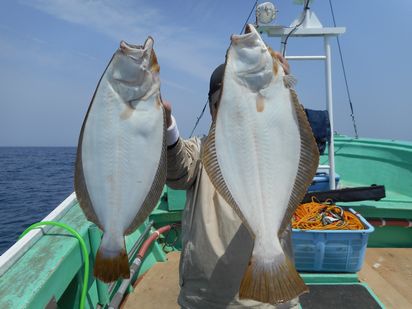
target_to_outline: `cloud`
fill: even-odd
[[[100,32],[104,33],[110,37],[118,39],[126,31],[135,35],[142,34],[138,27],[142,24],[146,23],[153,18],[154,12],[145,8],[138,18],[133,14],[129,2],[125,1],[98,1],[76,0],[69,1],[61,0],[35,0],[33,1],[24,1],[24,3],[59,19],[72,23],[89,26]]]
[[[162,84],[175,88],[175,89],[184,91],[188,93],[195,94],[197,93],[188,87],[183,86],[180,84],[176,83],[164,78],[161,79],[161,84]]]
[[[66,71],[68,67],[68,63],[70,63],[70,69],[81,71],[84,70],[84,61],[94,61],[98,59],[94,56],[90,55],[83,51],[76,48],[62,48],[55,42],[46,40],[33,35],[28,32],[21,32],[14,28],[0,24],[0,29],[6,29],[7,31],[0,32],[0,55],[3,60],[8,59],[6,62],[8,64],[17,63],[22,66],[39,67],[50,70]]]
[[[34,68],[41,68],[40,72],[66,72],[70,71],[83,72],[84,70],[85,61],[97,60],[96,58],[83,52],[76,50],[69,50],[61,49],[57,46],[36,37],[31,37],[27,35],[20,36],[15,34],[10,36],[0,33],[0,56],[3,60],[3,65],[18,65],[18,68],[30,68],[31,71]]]
[[[97,61],[98,59],[96,57],[83,52],[77,51],[73,51],[74,54],[75,52],[75,54],[88,60]]]
[[[185,72],[202,80],[207,80],[212,66],[210,54],[216,50],[217,44],[214,39],[202,37],[187,28],[177,25],[158,9],[149,6],[147,2],[141,1],[113,1],[103,0],[99,1],[87,0],[74,0],[70,1],[60,0],[25,0],[24,3],[59,19],[71,23],[82,25],[103,34],[116,41],[123,39],[135,43],[142,43],[149,33],[155,40],[155,48],[161,62],[171,67]],[[140,39],[142,42],[135,41]]]
[[[22,65],[27,65],[28,63],[37,64],[51,68],[60,67],[61,65],[57,57],[51,57],[43,52],[39,52],[36,50],[36,46],[28,45],[25,49],[21,47],[24,46],[24,40],[18,39],[11,39],[7,37],[2,37],[0,34],[0,46],[3,46],[0,50],[0,56],[4,59],[14,60],[10,63],[20,62],[18,63]]]
[[[36,37],[30,37],[30,39],[36,43],[43,44],[48,44],[46,41]]]

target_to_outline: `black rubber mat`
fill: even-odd
[[[310,292],[303,295],[299,298],[302,309],[353,309],[357,308],[368,309],[381,309],[381,307],[365,287],[359,284],[352,285],[309,285]]]

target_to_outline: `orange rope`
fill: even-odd
[[[328,203],[328,200],[323,203],[317,203],[312,197],[312,202],[303,204],[298,207],[292,217],[292,228],[307,230],[363,230],[364,226],[363,225],[356,215],[333,204]],[[326,223],[322,220],[326,216],[336,221]],[[340,218],[342,219],[335,219]]]

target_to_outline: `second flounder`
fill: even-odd
[[[245,35],[233,35],[227,52],[223,84],[217,114],[210,130],[202,156],[205,168],[216,189],[235,210],[254,238],[254,247],[250,263],[245,272],[239,291],[240,298],[250,298],[261,302],[275,304],[288,301],[308,290],[296,270],[290,257],[284,254],[279,237],[289,224],[292,214],[302,199],[316,172],[319,159],[319,153],[309,123],[292,87],[291,78],[284,73],[283,69],[252,25],[247,25]]]

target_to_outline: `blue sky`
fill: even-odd
[[[155,48],[161,68],[161,96],[170,101],[182,135],[188,136],[207,97],[209,77],[214,68],[223,61],[233,33],[239,33],[254,1],[199,1],[81,0],[5,0],[0,3],[0,146],[76,146],[81,125],[97,82],[121,39],[141,45],[149,34],[155,39]],[[348,28],[341,40],[359,132],[362,137],[407,140],[412,141],[411,73],[412,69],[412,28],[410,23],[412,4],[411,0],[382,1],[333,0],[338,25]],[[323,109],[325,105],[324,66],[322,62],[291,62],[292,72],[298,80],[297,90],[302,104],[309,108]],[[333,82],[335,131],[354,136],[336,44],[333,40]],[[323,49],[322,40],[292,39],[288,43],[288,55],[321,54]],[[302,7],[289,0],[274,1],[279,11],[275,24],[288,25],[300,14]],[[332,21],[328,0],[317,0],[311,6],[324,26],[332,26]],[[210,117],[205,115],[195,134],[207,134],[210,122]],[[265,37],[266,43],[279,50],[279,40]]]

